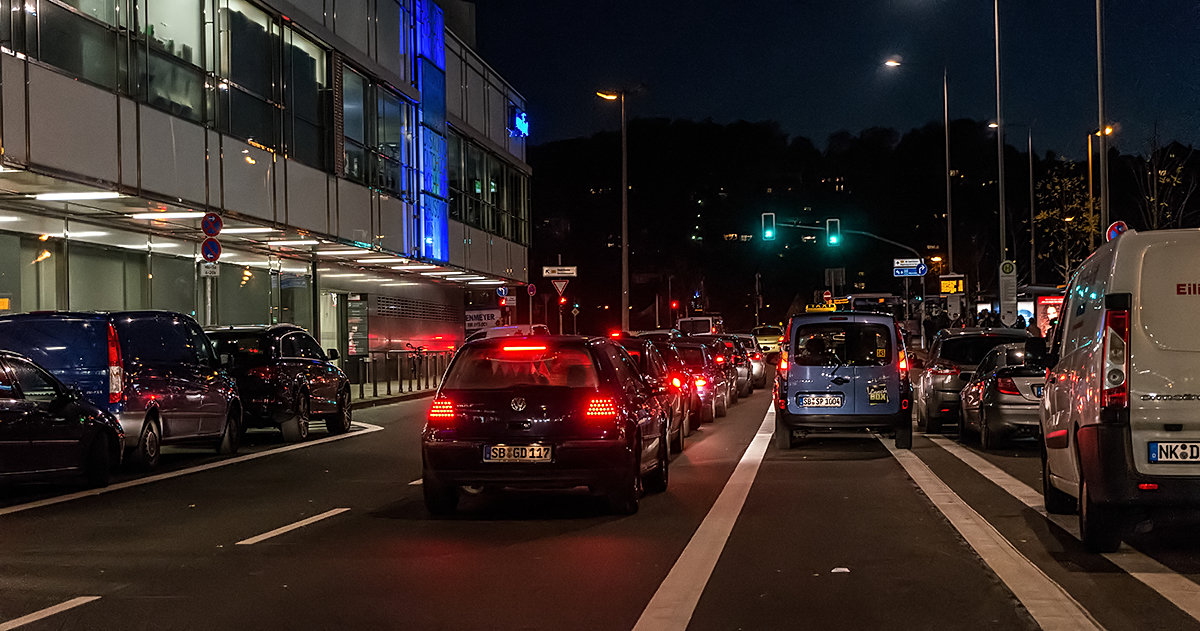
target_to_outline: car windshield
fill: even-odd
[[[209,332],[208,336],[212,340],[217,356],[228,355],[233,356],[235,363],[240,365],[265,363],[271,359],[270,341],[267,336],[259,333],[237,332]]]
[[[943,340],[939,357],[953,362],[960,365],[978,365],[985,355],[998,345],[1020,341],[1027,339],[1021,336],[992,335],[975,335],[956,337],[949,337]]]
[[[842,364],[853,366],[884,366],[890,364],[892,357],[892,342],[889,328],[881,324],[869,324],[846,322],[832,322],[800,325],[794,333],[793,363],[798,366],[835,366]]]
[[[590,354],[581,347],[558,347],[540,344],[514,344],[466,346],[454,360],[442,388],[465,390],[493,390],[524,386],[550,386],[593,389],[599,386],[598,375]]]

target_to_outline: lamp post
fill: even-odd
[[[1087,135],[1088,147],[1088,196],[1089,218],[1093,220],[1094,229],[1091,236],[1091,245],[1094,250],[1097,244],[1097,236],[1106,229],[1108,224],[1105,206],[1106,179],[1104,171],[1106,167],[1106,160],[1104,160],[1105,144],[1105,138],[1113,133],[1114,129],[1112,125],[1106,125],[1101,129],[1095,130]],[[1093,171],[1092,140],[1093,136],[1099,137],[1101,153],[1100,159],[1101,177],[1101,214],[1099,224],[1095,223],[1095,209],[1093,187]]]
[[[1103,52],[1103,29],[1102,8],[1103,0],[1095,1],[1097,83],[1098,105],[1098,130],[1104,130],[1105,134],[1099,134],[1099,155],[1098,164],[1100,171],[1100,223],[1097,227],[1097,231],[1106,229],[1110,219],[1109,194],[1107,159],[1107,135],[1111,134],[1111,128],[1106,124],[1104,81]]]
[[[1000,257],[1001,261],[1007,260],[1006,218],[1004,159],[1004,125],[1002,114],[1000,56],[1000,41],[999,0],[994,0],[994,37],[995,59],[996,126],[998,165],[998,185]]]
[[[1035,190],[1034,167],[1034,158],[1032,140],[1032,125],[1011,124],[1010,125],[1027,128],[1028,177],[1029,185],[1030,249],[1030,284],[1036,284],[1036,257],[1035,214]],[[991,122],[989,127],[994,129],[998,128],[997,122]]]
[[[629,322],[629,253],[628,230],[628,194],[627,171],[627,128],[625,102],[626,91],[621,90],[616,92],[595,92],[600,98],[610,101],[619,100],[620,104],[621,138],[621,285],[621,331],[630,331]]]

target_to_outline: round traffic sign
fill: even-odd
[[[1112,241],[1128,230],[1128,225],[1123,221],[1116,221],[1109,226],[1106,232],[1107,241]]]
[[[827,290],[822,293],[823,301],[828,303],[832,301],[832,292],[828,290]]]
[[[504,286],[500,286],[496,288],[497,295],[501,297],[506,297],[508,294],[508,288]]]
[[[1004,261],[1001,266],[1001,273],[1007,275],[1014,274],[1016,270],[1015,262],[1011,261]]]
[[[537,290],[535,284],[529,283],[526,288],[528,295],[532,297],[536,294]]]
[[[213,212],[209,212],[204,215],[201,222],[201,228],[204,234],[210,237],[214,237],[218,236],[223,228],[223,221],[220,216]]]
[[[222,248],[218,240],[210,237],[205,239],[202,243],[201,248],[202,257],[209,262],[216,262],[220,257]]]

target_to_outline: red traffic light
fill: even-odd
[[[672,300],[670,303],[670,308],[673,309],[678,309],[679,307],[679,302],[676,300]]]
[[[510,297],[500,297],[499,302],[499,307],[507,307],[512,306],[509,301],[510,301]]]
[[[559,304],[564,306],[567,302],[567,298],[564,296],[560,296],[559,300]]]

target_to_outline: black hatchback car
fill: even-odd
[[[632,359],[623,349],[607,340],[560,336],[487,338],[466,343],[455,355],[428,413],[422,434],[423,492],[427,509],[437,516],[457,509],[461,487],[573,488],[583,486],[606,496],[613,511],[624,514],[636,513],[643,490],[664,491],[668,481],[667,415],[655,402],[658,391],[643,380]]]
[[[683,391],[683,381],[678,375],[678,370],[674,377],[667,360],[658,350],[656,344],[647,339],[629,336],[610,337],[610,341],[620,346],[631,356],[645,380],[657,394],[658,404],[668,412],[668,432],[671,451],[677,453],[682,451],[686,437],[691,432],[691,425],[689,421],[690,410],[688,409],[689,395]]]
[[[267,326],[243,326],[211,327],[206,330],[222,362],[236,379],[245,409],[246,425],[257,427],[279,427],[286,441],[298,441],[308,438],[311,420],[322,420],[330,434],[340,434],[349,430],[351,425],[350,391],[349,382],[344,372],[333,363],[339,357],[336,349],[323,352],[316,340],[301,327],[289,323]]]
[[[0,481],[82,475],[90,487],[107,486],[112,468],[122,461],[124,435],[115,417],[87,401],[77,392],[66,387],[49,373],[27,358],[15,353],[0,351]]]

